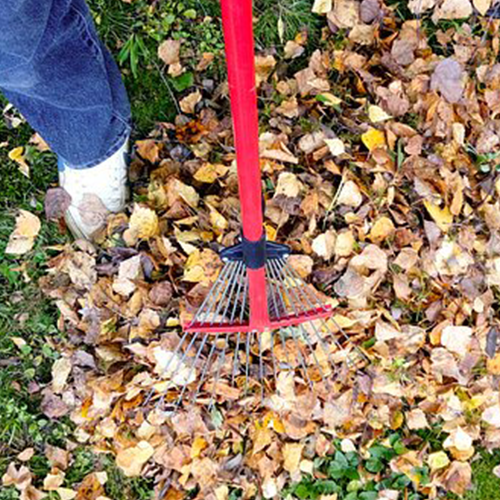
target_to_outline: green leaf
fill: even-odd
[[[371,458],[366,461],[365,466],[365,467],[368,471],[373,473],[377,473],[383,470],[384,468],[384,463],[380,460],[376,458]]]
[[[192,72],[187,72],[183,74],[176,78],[171,79],[172,84],[177,92],[182,92],[193,85],[194,81],[194,76]]]
[[[347,459],[345,455],[340,451],[336,451],[335,453],[335,457],[334,459],[339,465],[340,466],[344,468],[348,468],[349,464]]]
[[[392,484],[392,488],[395,489],[403,490],[411,484],[411,481],[406,475],[402,474],[397,476]]]
[[[356,492],[352,492],[345,496],[345,500],[358,500],[358,496]]]
[[[378,496],[378,492],[374,491],[367,491],[359,493],[359,500],[377,500]]]

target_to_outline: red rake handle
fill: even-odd
[[[263,233],[262,197],[259,157],[257,99],[256,90],[252,6],[252,0],[221,0],[222,14],[226,53],[229,86],[234,132],[239,184],[243,233],[245,238],[251,241],[258,241]]]
[[[258,242],[263,235],[262,190],[259,157],[257,100],[255,74],[255,61],[253,31],[252,0],[221,0],[222,14],[228,73],[228,77],[234,132],[241,207],[241,213],[244,237],[251,242]],[[247,268],[249,288],[250,316],[250,328],[260,331],[270,326],[266,288],[266,276],[264,267],[254,269]]]

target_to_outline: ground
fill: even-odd
[[[63,487],[80,492],[79,498],[98,498],[81,492],[81,483],[95,472],[107,471],[107,481],[102,490],[94,489],[113,500],[153,498],[156,480],[151,472],[141,477],[127,477],[115,463],[112,454],[100,454],[90,445],[78,444],[74,437],[76,425],[68,415],[60,418],[48,418],[41,409],[41,389],[49,385],[52,379],[52,367],[71,342],[68,332],[60,330],[60,313],[52,300],[40,289],[39,279],[46,275],[49,263],[71,239],[58,224],[45,220],[43,207],[46,190],[57,185],[56,160],[51,151],[42,151],[30,141],[34,133],[3,100],[3,115],[0,126],[0,409],[0,477],[24,450],[33,448],[33,453],[26,463],[37,487],[52,469],[46,454],[46,444],[71,451],[71,460],[65,472]],[[194,78],[201,85],[195,73],[200,54],[209,53],[222,62],[222,42],[217,1],[192,0],[157,3],[144,1],[90,0],[90,4],[101,36],[120,63],[132,104],[135,125],[133,142],[149,137],[158,138],[156,126],[157,122],[173,122],[180,113],[176,107],[190,91]],[[285,41],[294,39],[303,29],[309,31],[304,56],[288,63],[292,73],[306,67],[313,50],[327,46],[322,30],[328,30],[324,16],[310,12],[314,2],[307,0],[288,2],[257,0],[255,35],[259,52],[273,53],[280,60]],[[326,471],[324,478],[307,475],[297,483],[292,481],[283,488],[283,495],[313,500],[336,492],[327,476],[333,477],[344,488],[354,488],[350,460],[358,460],[355,456],[340,450],[340,440],[335,454],[316,462],[317,470]],[[500,481],[491,471],[500,464],[500,454],[477,449],[471,459],[473,489],[461,497],[471,500],[489,500],[497,497]],[[371,458],[359,465],[365,472],[378,473],[384,468],[382,475],[391,487],[408,493],[406,475],[392,475],[388,463],[399,454],[402,436],[408,441],[408,433],[397,429],[377,437],[388,440],[380,458],[375,444],[372,448]],[[20,208],[40,216],[42,227],[32,251],[24,257],[9,256],[4,252]],[[158,44],[170,38],[183,40],[183,63],[189,66],[181,78],[170,78],[157,54]],[[438,32],[459,28],[462,22],[446,20],[435,24],[425,18],[425,32],[436,55],[449,56],[436,41]],[[261,112],[266,121],[273,116],[274,110],[284,100],[270,86],[261,100]],[[421,449],[440,450],[445,437],[438,428],[418,436]],[[21,146],[30,170],[29,178],[24,175],[9,153]],[[414,18],[404,2],[388,2],[399,22]],[[224,77],[223,64],[213,64],[202,78],[219,83]],[[369,488],[358,496],[349,489],[341,489],[339,498],[369,500],[377,498]],[[348,93],[344,80],[334,73],[331,77],[337,95],[341,97]],[[13,486],[0,488],[0,500],[18,499],[20,493]],[[478,168],[489,168],[494,155],[488,152],[475,158]],[[303,117],[298,121],[302,134],[316,131],[317,127]],[[421,118],[409,111],[401,121],[417,128]],[[336,47],[341,50],[346,44],[344,30],[334,35]],[[226,497],[232,500],[240,497],[240,487],[230,485]],[[346,127],[339,135],[345,143],[354,140],[353,132]],[[426,312],[416,306],[409,314],[417,323]],[[138,189],[134,201],[147,201],[147,193]],[[399,156],[405,157],[400,145],[392,153],[400,167]],[[194,498],[199,490],[181,494],[171,498]],[[441,498],[460,498],[440,489]],[[422,477],[430,475],[428,469],[421,471]],[[58,498],[58,493],[50,492],[49,498]],[[354,159],[348,168],[356,170]],[[275,186],[271,183],[268,190],[272,194]]]

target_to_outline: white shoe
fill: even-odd
[[[127,165],[128,139],[123,146],[110,157],[101,163],[93,167],[85,169],[72,169],[61,162],[59,170],[59,184],[71,197],[71,204],[65,215],[66,222],[70,230],[75,237],[89,240],[105,227],[107,216],[111,213],[118,212],[124,209],[127,198]]]

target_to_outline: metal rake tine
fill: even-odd
[[[222,294],[218,301],[216,309],[212,315],[212,319],[209,321],[207,320],[212,326],[220,312],[232,283],[232,278],[233,280],[237,267],[237,262],[231,264],[231,273],[229,274],[229,278],[224,289],[223,288]]]
[[[324,304],[320,303],[313,304],[305,291],[309,291],[308,287],[300,286],[303,281],[297,276],[295,277],[286,272],[287,269],[294,270],[286,263],[282,263],[281,271],[285,277],[295,280],[295,284],[299,283],[299,286],[291,287],[292,290],[298,289],[299,294],[303,296],[308,304],[309,308],[313,309],[316,305],[320,305],[321,308],[325,309]],[[314,331],[315,336],[321,345],[322,349],[325,353],[331,366],[335,368],[335,364],[332,359],[329,350],[316,325],[314,321],[311,321],[310,323]],[[334,338],[326,322],[323,318],[319,318],[325,328],[335,344],[341,351],[345,348]],[[319,300],[316,294],[314,294],[315,299]],[[300,299],[298,301],[300,304]]]
[[[206,320],[207,316],[212,312],[213,306],[216,302],[219,291],[231,269],[231,265],[226,265],[223,269],[203,302],[193,320],[193,322],[202,320],[202,321]],[[194,334],[186,333],[183,335],[167,364],[164,369],[164,372],[166,372],[182,346],[187,338],[191,335],[191,340],[188,346],[184,351],[182,357],[178,360],[174,370],[173,371],[177,371],[184,361],[195,342],[200,332],[195,332]],[[211,304],[209,308],[205,309],[209,303]]]
[[[346,341],[351,342],[349,337],[342,328],[336,321],[332,316],[330,319],[335,325]],[[288,272],[288,273],[296,276],[296,279],[300,279],[295,271],[288,263],[284,263],[283,266]],[[354,346],[354,348],[366,361],[370,361],[369,357],[357,346]],[[320,318],[320,320],[327,331],[331,332],[330,328],[324,318]],[[315,327],[314,323],[312,323],[315,329],[318,340],[323,341],[321,336]],[[343,347],[336,339],[332,339],[338,347],[343,350]],[[308,301],[310,307],[313,307],[309,299],[308,299],[306,294],[306,301]],[[299,291],[301,288],[299,286]]]
[[[261,388],[261,404],[264,398],[264,387],[263,383],[264,378],[263,367],[263,362],[262,355],[263,357],[262,348],[262,334],[263,333],[260,332],[256,333],[256,334],[258,338],[259,354],[259,376]]]
[[[253,331],[247,333],[246,344],[246,349],[245,370],[245,395],[248,391],[249,369],[250,350],[251,338],[253,334]]]
[[[212,405],[216,387],[220,374],[220,370],[225,360],[225,356],[227,347],[229,340],[229,333],[227,333],[226,338],[226,342],[224,348],[222,352],[219,356],[219,361],[214,381],[212,393],[211,398],[209,404],[209,409]],[[241,262],[238,262],[231,286],[231,289],[229,293],[229,297],[232,297],[233,292],[236,287],[238,283],[242,268],[245,265]],[[222,316],[225,318],[228,312],[231,305],[231,301],[227,300],[225,309]],[[235,306],[233,306],[233,311],[230,322],[231,322],[234,317],[235,310]]]
[[[235,361],[233,365],[232,382],[230,382],[234,385],[237,369],[239,366],[239,349],[241,338],[241,332],[237,332],[237,342],[235,352]],[[242,304],[240,312],[240,322],[242,322],[245,313],[248,290],[248,280],[244,279],[244,284],[242,300]],[[245,277],[246,279],[246,267],[245,269]]]
[[[217,332],[215,340],[210,349],[208,357],[204,364],[200,380],[194,395],[191,402],[195,402],[198,395],[204,382],[207,371],[211,364],[211,360],[216,347],[217,342],[220,335],[221,334]],[[206,334],[207,338],[210,334]]]
[[[226,265],[217,278],[209,292],[202,303],[192,322],[200,321],[202,316],[206,317],[210,312],[216,302],[216,292],[222,285],[225,278],[229,271],[230,266]],[[172,354],[163,371],[167,372],[170,366],[188,337],[192,338],[182,357],[178,362],[174,371],[178,370],[197,338],[200,332],[195,332],[194,334],[184,333]],[[144,404],[148,404],[154,394],[158,390],[154,389],[148,394]],[[206,307],[209,303],[211,304],[207,310]]]
[[[226,336],[226,342],[223,350],[219,356],[219,360],[217,368],[215,377],[211,396],[210,401],[208,406],[209,410],[212,406],[216,389],[220,374],[220,370],[224,363],[225,359],[226,351],[229,339],[229,333],[227,333]]]
[[[208,332],[204,338],[199,347],[193,361],[192,361],[187,378],[187,380],[183,387],[179,396],[178,401],[176,407],[178,408],[182,402],[184,394],[189,384],[189,380],[195,368],[197,360],[198,360],[209,336]]]
[[[229,291],[231,294],[236,284],[236,280],[234,280],[234,276],[238,273],[241,268],[241,263],[239,262],[233,264],[229,277],[228,284],[224,290],[220,299],[219,303],[210,323],[213,324]],[[207,371],[210,366],[214,350],[215,351],[218,339],[220,334],[218,332],[210,351],[208,358],[205,363],[200,380],[200,382],[197,388],[195,395],[192,400],[194,402],[204,382],[205,376]],[[197,353],[189,374],[188,379],[189,380],[197,360],[201,354],[201,352],[210,334],[206,334],[202,344]],[[179,406],[182,401],[183,395],[187,386],[185,384],[179,398]],[[225,316],[230,306],[230,301],[227,301],[223,316]]]
[[[224,266],[222,270],[199,308],[192,322],[202,321],[201,318],[203,316],[203,321],[205,321],[214,304],[217,302],[217,296],[219,288],[223,285],[223,283],[230,271],[232,263],[231,263]],[[211,306],[207,307],[210,300]]]
[[[285,354],[287,363],[290,368],[292,365],[288,356],[288,351],[286,348],[286,343],[283,337],[283,333],[280,329],[279,332],[280,340],[281,342],[283,351]],[[275,304],[275,308],[278,314],[279,314],[279,308],[277,304],[278,304],[276,300],[276,293],[275,294],[273,290],[272,299],[273,303]],[[267,272],[270,276],[272,274],[271,271],[270,265],[268,262],[267,267]],[[286,314],[286,311],[284,311],[284,314]],[[276,292],[277,292],[277,286],[276,288]]]
[[[312,345],[309,338],[309,333],[305,329],[302,324],[298,325],[302,332],[305,340],[312,354],[319,371],[322,379],[326,382],[325,376],[318,360],[316,354]],[[295,315],[298,315],[297,309],[295,308],[295,304],[294,300],[288,293],[286,287],[284,287],[285,292],[289,301],[292,305]],[[297,302],[300,307],[301,302],[295,291],[295,287],[291,287],[290,289],[293,296]],[[277,272],[280,271],[276,262],[275,267]],[[285,282],[287,282],[285,273],[283,273],[283,277],[285,278]],[[302,287],[298,286],[299,290]]]
[[[299,357],[299,361],[302,366],[304,370],[304,374],[312,390],[312,382],[307,371],[307,367],[303,358],[293,327],[287,329],[291,334],[297,350],[297,353]],[[277,286],[281,289],[282,285],[275,275],[273,266],[272,265],[272,261],[270,261],[270,267],[271,273],[276,281],[278,285]],[[282,303],[284,309],[286,310],[283,297],[280,291],[279,298]]]
[[[317,340],[321,343],[322,347],[328,358],[331,365],[335,367],[335,364],[331,358],[329,351],[327,348],[323,338],[321,336],[314,321],[311,321],[310,323],[314,330]],[[296,287],[293,287],[293,289],[298,288],[298,291],[305,299],[309,308],[313,309],[314,305],[309,298],[305,292],[304,287],[300,286]],[[284,276],[287,276],[287,268],[291,269],[289,265],[283,262],[281,270]],[[332,337],[333,341],[339,349],[343,349],[342,345],[334,338]],[[331,332],[323,318],[320,318],[323,324],[331,336]],[[300,278],[292,276],[288,272],[288,276],[290,279],[294,279],[300,284]]]
[[[277,381],[277,377],[276,362],[274,354],[274,332],[270,331],[270,344],[271,342],[270,348],[273,367],[273,375],[275,382],[276,385]],[[273,285],[271,280],[267,280],[268,284],[268,300],[270,295],[272,297],[274,296]],[[267,274],[267,270],[266,268],[266,272]]]
[[[302,325],[298,325],[304,335],[306,342],[311,350],[316,363],[320,371],[320,374],[323,380],[325,380],[323,373],[313,349],[310,343],[307,332],[305,330]],[[299,316],[299,312],[295,306],[295,303],[289,294],[287,289],[284,285],[282,280],[278,281],[283,284],[283,289],[286,296],[294,312],[295,316]],[[299,347],[294,334],[295,330],[293,327],[291,327],[292,335],[296,344],[296,346],[300,353]],[[279,270],[276,262],[272,262],[272,266],[273,265],[278,277],[279,277]],[[309,379],[307,372],[306,371],[306,375]],[[287,278],[286,277],[283,273],[283,277]],[[284,283],[287,283],[286,278]]]

